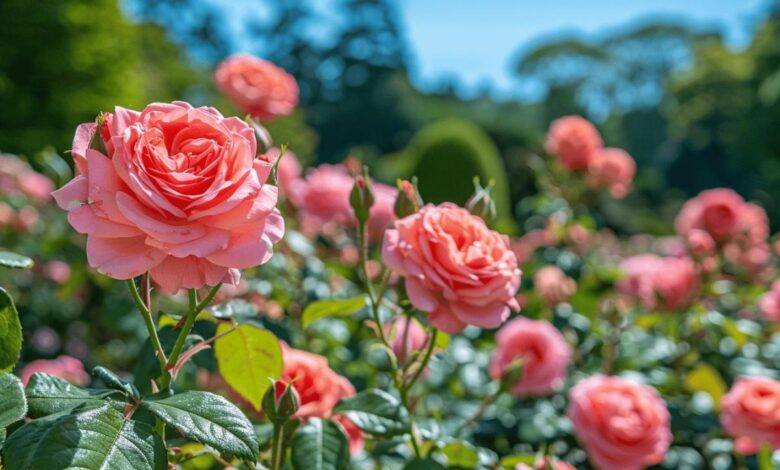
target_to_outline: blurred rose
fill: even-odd
[[[371,241],[378,242],[382,240],[384,233],[387,228],[396,218],[394,208],[395,202],[398,195],[398,190],[391,186],[381,183],[373,182],[371,186],[374,197],[374,204],[370,211],[368,225],[368,236]]]
[[[286,150],[277,167],[277,184],[280,193],[288,195],[296,183],[301,178],[302,172],[302,168],[300,163],[297,158],[296,154],[289,150]],[[279,157],[280,153],[280,149],[275,147],[270,149],[264,154],[259,157],[273,165]]]
[[[420,353],[425,349],[428,340],[428,336],[422,325],[416,319],[401,315],[396,317],[390,322],[384,325],[386,336],[392,348],[393,352],[400,363],[404,363],[412,353]]]
[[[530,231],[519,238],[512,240],[510,247],[517,259],[518,265],[524,264],[532,259],[535,251],[539,248],[553,245],[556,241],[555,237],[549,230],[543,229],[537,229]]]
[[[426,205],[419,212],[396,221],[395,228],[386,230],[382,251],[382,259],[389,268],[406,277],[405,286],[412,305],[419,310],[429,313],[429,324],[448,333],[460,332],[469,324],[484,328],[497,328],[508,318],[510,309],[520,310],[515,296],[519,287],[521,274],[514,254],[509,248],[508,238],[488,228],[482,219],[451,203],[444,203],[438,206]]]
[[[263,264],[271,257],[273,244],[280,240],[284,231],[284,222],[276,207],[277,187],[266,183],[272,166],[256,157],[255,133],[250,126],[236,118],[225,118],[212,107],[194,108],[185,102],[153,103],[140,112],[117,107],[114,114],[105,115],[105,123],[98,138],[104,137],[108,156],[88,147],[95,124],[82,124],[76,132],[72,154],[80,174],[53,195],[62,209],[69,210],[68,220],[78,232],[87,234],[87,257],[89,264],[100,272],[116,279],[129,279],[148,271],[155,282],[164,292],[173,293],[182,288],[198,288],[219,283],[236,284],[240,276],[239,270]]]
[[[18,230],[22,232],[30,232],[37,223],[39,219],[39,212],[32,206],[28,205],[23,207],[18,211],[15,222]]]
[[[653,387],[634,383],[619,377],[596,375],[580,381],[570,390],[570,404],[567,414],[572,422],[575,433],[585,447],[591,461],[599,468],[605,470],[638,470],[662,462],[672,441],[670,426],[670,415],[663,400]]]
[[[544,266],[535,273],[533,278],[534,288],[547,305],[552,306],[567,301],[576,291],[577,285],[574,280],[566,276],[566,274],[556,266]]]
[[[572,353],[572,349],[567,343],[559,331],[550,322],[531,320],[520,316],[506,323],[496,334],[496,350],[491,360],[489,371],[492,378],[498,380],[519,361],[522,365],[521,379],[512,386],[511,391],[515,396],[536,395],[544,395],[559,389],[563,384]]]
[[[31,170],[19,177],[19,185],[21,190],[29,197],[39,202],[44,202],[49,199],[54,188],[52,181],[47,177]]]
[[[345,378],[339,375],[330,368],[325,357],[304,351],[291,348],[282,343],[284,366],[280,381],[285,384],[291,383],[300,396],[300,406],[295,416],[301,418],[315,417],[324,418],[330,418],[337,403],[343,398],[354,396],[356,392],[354,386]],[[350,439],[350,449],[352,453],[359,452],[363,446],[363,439],[362,432],[347,419],[343,417],[338,417],[337,421],[344,427]]]
[[[628,153],[621,149],[613,148],[603,148],[595,152],[587,167],[589,184],[595,188],[606,188],[613,197],[617,199],[623,198],[631,192],[636,168],[634,160]]]
[[[354,182],[344,165],[322,164],[318,166],[307,170],[304,178],[295,182],[289,196],[292,203],[298,210],[304,231],[311,235],[319,233],[329,233],[333,227],[353,226],[353,213],[349,203],[349,195]]]
[[[769,378],[761,377],[739,377],[729,391],[721,400],[721,422],[726,433],[735,439],[735,447],[738,452],[747,455],[756,453],[762,444],[767,444],[775,450],[780,449],[780,382]]]
[[[71,273],[71,268],[67,263],[57,260],[53,260],[44,264],[43,271],[45,277],[59,284],[63,284],[69,280]]]
[[[754,204],[746,203],[742,197],[731,189],[718,188],[704,191],[685,203],[675,221],[676,230],[682,236],[687,238],[695,228],[705,231],[717,242],[738,241],[742,243],[765,242],[769,232],[768,219],[764,210]]]
[[[0,226],[8,226],[15,222],[15,218],[16,214],[14,210],[11,206],[4,202],[0,201]]]
[[[545,146],[547,152],[558,157],[564,167],[571,171],[583,171],[587,169],[591,160],[596,152],[603,146],[603,142],[595,126],[584,118],[577,116],[566,116],[552,122],[549,129]]]
[[[298,103],[299,90],[295,79],[282,69],[267,61],[245,54],[237,54],[226,59],[220,64],[215,73],[215,81],[220,90],[228,96],[238,108],[258,119],[267,120],[292,113]]]
[[[771,321],[780,321],[780,280],[775,280],[771,286],[770,290],[761,297],[758,302],[759,311],[764,318]]]
[[[578,253],[579,254],[584,254],[591,242],[592,232],[582,225],[578,224],[573,224],[568,227],[566,238],[573,246]]]
[[[40,359],[31,362],[21,369],[19,376],[25,387],[34,373],[43,373],[55,376],[79,386],[83,386],[90,382],[90,376],[85,370],[83,364],[79,360],[69,356],[61,355],[55,359],[51,360]]]
[[[649,253],[628,258],[619,265],[625,276],[616,285],[618,292],[639,299],[646,310],[659,309],[667,311],[677,311],[686,307],[690,302],[698,284],[698,279],[693,262],[689,258],[661,257]]]
[[[701,256],[713,254],[715,252],[716,246],[714,239],[709,234],[707,231],[699,229],[691,229],[687,236],[687,242],[690,249],[691,253]]]

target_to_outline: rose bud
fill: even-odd
[[[273,381],[273,386],[268,389],[265,394],[263,400],[263,411],[270,420],[275,423],[281,423],[286,421],[296,413],[300,405],[300,397],[298,393],[291,383],[287,383],[281,381]]]

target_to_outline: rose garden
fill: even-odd
[[[605,139],[591,120],[572,114],[553,119],[527,170],[534,192],[509,209],[506,176],[420,150],[415,170],[394,172],[349,154],[339,162],[312,164],[297,157],[295,135],[276,138],[274,123],[296,111],[300,91],[296,80],[281,67],[246,53],[222,60],[212,79],[234,111],[176,101],[94,110],[95,119],[72,128],[73,139],[59,175],[33,167],[17,155],[0,155],[0,224],[4,227],[0,303],[0,441],[3,469],[366,469],[640,470],[647,468],[771,469],[780,467],[780,337],[777,326],[780,316],[779,245],[764,207],[726,187],[708,188],[681,204],[660,233],[624,235],[609,224],[609,213],[634,192],[638,166],[630,153]]]

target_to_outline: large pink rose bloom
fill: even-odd
[[[617,284],[617,290],[622,294],[637,298],[646,309],[658,309],[666,311],[675,311],[685,308],[690,302],[698,284],[698,278],[694,264],[689,258],[661,257],[649,253],[628,258],[619,265],[625,275]]]
[[[272,166],[257,157],[254,131],[240,119],[224,117],[214,108],[196,108],[182,102],[151,104],[140,112],[117,107],[115,113],[107,115],[101,133],[108,155],[87,147],[95,131],[95,124],[81,124],[77,130],[72,151],[79,175],[53,195],[60,207],[69,211],[68,220],[76,230],[87,235],[87,256],[89,264],[100,272],[116,279],[129,279],[147,272],[163,291],[172,293],[182,288],[198,288],[223,282],[235,286],[240,276],[239,269],[262,265],[271,257],[273,244],[280,240],[284,231],[284,222],[276,207],[277,187],[266,183]]]
[[[58,358],[50,360],[41,359],[30,362],[20,371],[20,381],[26,386],[32,376],[37,373],[43,373],[55,376],[79,386],[87,385],[90,381],[90,376],[85,370],[81,361],[75,358],[61,354]]]
[[[636,165],[633,159],[628,153],[621,149],[613,148],[606,148],[596,151],[589,164],[587,169],[588,173],[588,181],[591,186],[595,188],[606,188],[614,198],[621,199],[628,195],[631,191],[636,170]]]
[[[735,444],[737,451],[743,454],[755,454],[763,444],[767,444],[776,450],[780,448],[780,382],[769,378],[761,377],[740,377],[725,396],[721,400],[721,421],[726,433],[736,439]]]
[[[567,414],[572,422],[575,433],[585,447],[591,461],[601,470],[639,470],[659,463],[663,460],[672,441],[670,426],[670,415],[664,401],[652,387],[634,383],[620,377],[597,375],[578,382],[570,391],[570,404]]]
[[[258,119],[267,120],[292,113],[298,103],[299,90],[295,79],[282,69],[269,62],[247,54],[239,54],[229,57],[220,64],[215,73],[215,81],[220,90],[228,96],[238,108]]]
[[[780,279],[773,282],[769,291],[762,295],[758,302],[758,308],[761,315],[766,319],[772,321],[780,321]]]
[[[548,394],[560,388],[563,384],[572,354],[572,350],[558,330],[549,322],[532,320],[521,317],[517,317],[502,327],[496,335],[496,351],[493,356],[489,368],[490,376],[499,380],[516,361],[522,362],[522,372],[520,380],[512,386],[511,391],[514,395],[520,396]]]
[[[545,146],[547,152],[558,157],[564,167],[571,171],[584,171],[588,169],[589,164],[598,150],[603,146],[603,142],[595,126],[584,118],[577,116],[566,116],[552,122],[549,129]]]
[[[355,388],[348,380],[331,369],[325,357],[304,351],[295,349],[282,344],[284,366],[280,381],[286,384],[290,383],[299,394],[300,406],[295,416],[301,418],[317,417],[322,418],[333,418],[342,425],[350,440],[350,449],[352,453],[359,452],[363,447],[363,436],[358,427],[344,416],[333,416],[333,409],[341,399],[356,395]]]
[[[406,277],[406,291],[414,307],[428,313],[430,324],[445,332],[454,333],[461,331],[469,324],[484,328],[497,328],[507,319],[510,309],[519,310],[519,304],[515,298],[521,275],[515,255],[510,248],[508,238],[488,228],[482,219],[451,203],[444,203],[438,206],[426,205],[419,212],[395,221],[395,228],[386,230],[382,250],[382,260],[393,270]]]

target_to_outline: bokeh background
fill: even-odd
[[[780,2],[768,0],[734,1],[528,1],[252,0],[40,0],[2,0],[0,12],[0,151],[26,155],[37,169],[55,164],[52,155],[65,155],[75,126],[116,105],[138,108],[151,101],[184,99],[196,104],[214,104],[225,113],[238,113],[214,90],[212,67],[231,52],[250,52],[273,61],[295,75],[302,89],[302,107],[293,115],[270,124],[278,143],[288,143],[305,162],[340,161],[352,154],[372,164],[377,174],[387,180],[414,172],[414,154],[429,150],[426,141],[444,139],[443,160],[459,153],[485,176],[505,172],[506,211],[515,209],[522,197],[536,192],[528,172],[529,149],[541,149],[544,131],[552,119],[567,114],[582,114],[598,123],[608,145],[625,148],[638,162],[637,190],[622,208],[604,207],[608,225],[622,233],[668,233],[671,219],[682,201],[708,187],[728,186],[761,203],[775,222],[780,216]],[[443,199],[470,170],[446,181],[417,168],[429,200]]]

